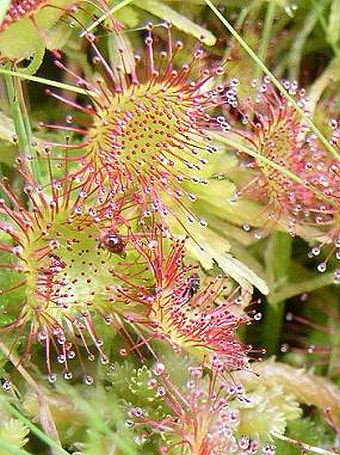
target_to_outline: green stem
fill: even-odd
[[[276,290],[282,288],[287,281],[290,264],[292,248],[292,239],[290,235],[279,231],[273,233],[268,242],[268,246],[265,257],[267,278],[271,286],[271,291],[267,298],[267,308],[263,328],[263,343],[269,356],[276,354],[281,334],[285,301],[273,301],[271,296],[275,295]]]
[[[259,49],[259,57],[262,61],[266,61],[266,57],[272,30],[272,26],[274,21],[275,11],[276,6],[274,1],[268,3],[268,5],[265,19],[264,26],[261,43]],[[257,79],[260,79],[262,72],[261,68],[259,66],[256,76]]]
[[[305,17],[302,28],[296,37],[289,54],[289,76],[291,80],[298,80],[298,75],[302,53],[303,48],[308,37],[312,31],[318,19],[319,13],[319,8],[310,11],[308,15]]]
[[[334,283],[334,276],[333,272],[319,276],[311,278],[313,279],[306,280],[288,285],[271,296],[271,300],[273,304],[277,304],[279,302],[305,293],[309,293],[326,286],[330,285]]]
[[[273,84],[294,107],[311,129],[314,132],[325,147],[335,158],[340,159],[340,156],[323,135],[313,122],[295,100],[287,91],[280,82],[271,72],[262,61],[225,18],[210,0],[205,0],[206,3],[227,29],[245,50],[248,54],[269,78]]]
[[[299,450],[302,449],[306,450],[308,452],[317,454],[322,455],[336,455],[336,452],[330,451],[327,450],[322,448],[316,447],[306,443],[300,442],[302,441],[297,441],[293,439],[278,433],[274,433],[273,436],[276,438],[281,440],[292,444],[298,446]]]
[[[332,329],[336,332],[330,337],[331,347],[329,362],[327,375],[331,377],[337,375],[338,370],[339,366],[340,350],[340,329],[338,321],[339,321],[339,311],[337,320],[331,320],[332,325]]]
[[[326,5],[322,5],[321,10],[319,6],[319,4],[315,1],[317,0],[312,0],[313,7],[318,10],[319,10],[320,14],[318,17],[320,23],[323,29],[326,36],[327,38],[329,27],[329,26],[323,16],[322,11],[323,7],[328,6],[328,3],[331,3],[332,6],[332,0],[328,1]],[[333,40],[327,40],[327,41],[336,56],[340,56],[340,51],[339,47],[337,47]],[[339,4],[335,4],[334,8],[338,9],[339,8]]]
[[[323,72],[318,79],[315,80],[309,90],[309,97],[308,108],[311,113],[315,111],[317,104],[326,88],[327,88],[329,84],[336,82],[340,80],[340,57],[334,57],[331,61],[328,66]]]
[[[66,450],[62,448],[58,442],[51,438],[42,431],[33,423],[19,412],[14,406],[9,404],[6,402],[5,404],[8,408],[12,415],[23,422],[26,427],[30,429],[32,433],[33,433],[42,441],[47,445],[53,449],[53,454],[58,455],[56,454],[63,455],[71,455]]]
[[[239,31],[242,28],[245,20],[246,19],[249,12],[249,7],[243,7],[238,17],[236,25],[236,27]],[[230,56],[232,53],[232,48],[231,46],[227,46],[224,53],[223,58],[225,60],[227,60]],[[221,80],[223,80],[223,74],[221,77]]]
[[[11,112],[18,141],[19,150],[27,157],[31,163],[31,171],[36,180],[40,178],[39,163],[37,159],[31,161],[29,157],[33,157],[32,138],[32,133],[28,115],[23,98],[22,88],[20,84],[20,81],[14,80],[12,76],[5,74],[5,79],[10,105]],[[35,155],[34,158],[38,158]]]

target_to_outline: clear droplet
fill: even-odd
[[[327,264],[324,262],[320,263],[317,266],[317,270],[322,273],[326,271],[327,268]]]
[[[51,383],[55,383],[57,378],[58,377],[54,374],[50,373],[48,376],[48,381]]]
[[[285,343],[281,345],[280,350],[282,353],[287,353],[289,349],[289,345]]]
[[[158,387],[157,390],[157,396],[162,397],[164,397],[166,394],[167,393],[165,388],[163,387]]]
[[[162,375],[165,371],[165,365],[163,363],[159,362],[157,362],[154,366],[152,370],[155,375],[158,376]]]
[[[108,359],[107,356],[103,356],[105,355],[101,356],[100,357],[100,363],[104,365],[108,363]]]
[[[262,313],[256,313],[254,316],[254,320],[256,321],[260,321],[262,318]]]
[[[12,383],[8,380],[5,380],[2,385],[3,390],[8,391],[10,391],[12,387]]]
[[[94,380],[92,376],[88,375],[86,375],[85,378],[85,384],[88,385],[92,385],[94,382]]]

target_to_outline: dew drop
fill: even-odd
[[[320,248],[316,246],[315,246],[311,248],[311,254],[314,256],[318,256],[320,253]]]
[[[250,442],[248,437],[247,436],[243,436],[240,440],[239,443],[239,447],[243,450],[245,450],[249,448],[249,444]]]
[[[51,383],[55,383],[57,378],[55,374],[50,373],[49,375],[48,373],[48,381]]]
[[[165,365],[163,363],[159,362],[157,362],[154,366],[152,370],[153,372],[156,376],[160,376],[160,375],[164,374],[165,370]]]
[[[57,336],[57,340],[58,344],[62,345],[65,344],[66,340],[67,339],[63,336],[59,336],[58,338]]]
[[[39,333],[38,331],[37,338],[39,342],[42,342],[46,340],[48,336],[46,331],[40,331]]]
[[[57,356],[57,362],[61,364],[63,364],[65,361],[65,356],[62,354],[61,354]]]
[[[275,451],[276,452],[274,447],[270,445],[266,445],[263,449],[263,455],[275,455]]]
[[[13,255],[18,256],[16,257],[20,257],[21,256],[23,252],[23,248],[20,246],[16,246],[14,247],[13,247],[12,251]]]
[[[235,395],[236,391],[235,387],[232,385],[228,387],[227,391],[228,395]]]
[[[143,410],[139,407],[134,407],[130,409],[129,414],[130,416],[134,416],[138,418],[142,417],[144,415]]]
[[[95,340],[95,344],[98,348],[99,347],[103,346],[104,343],[102,338],[98,338]]]
[[[63,376],[65,380],[69,380],[73,378],[73,376],[72,372],[65,372],[63,375]]]
[[[8,391],[10,391],[12,387],[12,383],[8,380],[5,380],[2,385],[3,390]]]
[[[256,313],[254,316],[254,320],[256,321],[260,321],[262,318],[262,313]]]
[[[338,123],[336,119],[331,119],[330,124],[330,125],[332,129],[336,129],[338,125]]]
[[[166,394],[167,393],[165,388],[163,387],[158,387],[157,390],[157,396],[162,397],[164,397]]]
[[[281,345],[280,350],[283,353],[287,353],[289,350],[289,345],[285,343]]]
[[[285,319],[287,320],[285,321],[291,322],[293,320],[294,316],[292,312],[288,312],[286,315]]]
[[[94,380],[92,376],[88,375],[85,376],[85,381],[84,381],[86,385],[92,385],[94,382]]]
[[[100,356],[100,363],[104,365],[108,363],[108,358],[105,356]]]
[[[336,284],[340,284],[340,269],[339,269],[335,271],[334,274],[334,283]]]
[[[310,345],[308,348],[307,352],[310,354],[313,354],[315,351],[315,345]]]
[[[327,264],[324,262],[320,263],[317,266],[317,270],[322,273],[326,271],[327,268]]]

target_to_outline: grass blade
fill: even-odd
[[[268,5],[265,19],[263,32],[260,46],[259,51],[259,56],[262,61],[265,61],[269,44],[271,31],[272,31],[272,26],[274,21],[275,13],[275,6],[276,8],[275,2],[269,2]],[[262,71],[260,67],[258,67],[258,71],[256,77],[260,79]]]
[[[23,73],[19,71],[14,71],[0,68],[0,74],[2,74],[17,77],[21,79],[27,80],[56,88],[63,90],[71,91],[79,94],[94,97],[99,97],[95,92],[91,92],[87,90],[67,84],[56,81],[54,81],[47,79]]]
[[[5,79],[10,105],[15,131],[18,138],[18,144],[20,151],[24,153],[27,158],[34,156],[32,145],[32,133],[28,115],[26,109],[23,96],[22,89],[20,85],[20,81],[13,79],[13,77],[5,73]],[[39,163],[36,159],[31,162],[32,173],[37,180],[40,176],[39,167]]]

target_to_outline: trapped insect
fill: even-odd
[[[126,241],[119,234],[112,232],[105,231],[101,233],[99,238],[98,247],[105,249],[111,253],[116,254],[124,259],[126,256]]]

